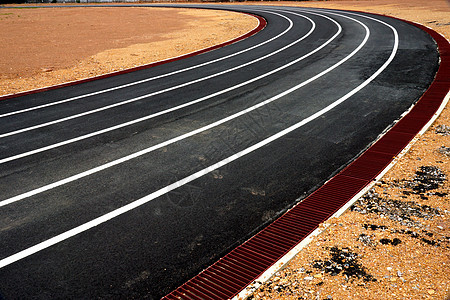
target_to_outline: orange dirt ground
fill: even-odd
[[[450,166],[450,111],[448,106],[431,127],[375,186],[372,193],[356,204],[356,208],[321,226],[326,229],[295,257],[291,262],[250,297],[258,299],[450,299],[450,220],[449,186]],[[220,12],[160,9],[108,8],[103,9],[75,8],[62,10],[50,9],[0,9],[0,39],[8,42],[0,44],[0,94],[11,93],[106,73],[179,55],[212,45],[242,34],[256,26],[256,21],[250,17]],[[271,5],[290,5],[339,9],[359,10],[390,15],[422,23],[450,38],[450,2],[443,0],[333,0],[301,2],[266,2]],[[425,192],[418,192],[414,189],[424,178],[437,184]],[[319,267],[331,263],[348,271],[351,265],[353,272],[336,272],[332,274]],[[367,200],[380,208],[377,212],[368,207]]]
[[[224,42],[244,34],[258,25],[257,19],[249,16],[231,12],[191,9],[111,7],[105,8],[40,8],[32,9],[23,5],[20,9],[6,8],[0,10],[0,95],[9,94],[107,73],[177,56]]]

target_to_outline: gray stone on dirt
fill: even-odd
[[[403,225],[410,227],[421,227],[422,224],[412,219],[412,217],[427,219],[431,219],[436,216],[441,216],[441,213],[439,209],[433,208],[427,205],[422,205],[412,201],[393,200],[380,197],[374,190],[370,190],[354,204],[351,208],[352,211],[359,212],[363,211],[368,213],[372,213],[384,216]],[[375,225],[368,225],[364,227],[367,229],[371,226],[377,226]],[[375,228],[378,229],[385,229],[383,228]]]
[[[437,151],[442,154],[446,156],[450,156],[450,147],[442,146],[437,150]]]
[[[450,135],[450,126],[448,126],[443,124],[438,126],[437,125],[435,132],[437,133],[435,134],[440,134],[445,136]]]

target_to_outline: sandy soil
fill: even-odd
[[[87,8],[83,7],[73,8],[46,8],[32,9],[23,5],[21,9],[5,8],[0,10],[0,95],[4,95],[112,72],[177,56],[233,39],[249,31],[257,26],[258,22],[254,17],[231,12],[190,9],[145,8]]]
[[[322,225],[324,231],[299,253],[295,259],[251,297],[258,299],[450,299],[450,220],[449,186],[450,166],[450,111],[448,106],[433,125],[413,146],[372,190],[355,204],[353,208],[341,216]],[[232,13],[157,9],[118,9],[108,8],[102,13],[96,9],[74,8],[69,11],[33,9],[0,9],[0,39],[8,42],[0,44],[0,95],[114,71],[178,55],[227,40],[253,28],[256,24],[255,20]],[[422,23],[450,38],[450,6],[446,0],[344,0],[302,2],[268,2],[272,5],[291,5],[368,11],[394,16]],[[104,27],[93,26],[94,20],[100,20]],[[140,26],[125,26],[131,22]],[[110,24],[115,30],[108,30]],[[84,28],[82,34],[78,28]]]

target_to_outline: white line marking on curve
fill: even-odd
[[[157,63],[161,63],[173,60],[178,58],[182,58],[201,51],[208,49],[212,47],[207,47],[201,49],[190,52],[158,61],[151,63],[145,64],[137,67],[143,67]],[[252,30],[237,37],[226,41],[221,44],[225,44],[235,40],[237,41],[232,43],[236,43],[242,40],[241,38],[261,25],[260,21],[258,19],[258,23]],[[112,76],[119,75],[125,70],[120,70],[93,77],[82,78],[81,80],[91,79],[97,79],[101,76],[106,75]],[[65,102],[55,102],[50,104],[33,107],[30,110],[34,110],[50,106],[59,104]],[[4,115],[0,115],[0,118],[4,116],[9,115],[21,113],[28,111],[31,111],[28,109],[22,109],[24,110],[15,111],[11,113],[5,113]],[[54,85],[45,86],[37,90],[55,87],[59,87],[59,83]],[[96,92],[78,96],[82,98],[90,96]],[[78,83],[80,80],[72,80],[65,83]],[[31,90],[26,90],[19,93],[25,93],[34,91],[33,89]],[[9,96],[14,95],[14,93],[2,95],[0,97]],[[242,11],[245,14],[255,17],[255,16],[248,12]],[[127,83],[126,85],[115,87],[118,88],[123,88],[128,86]],[[250,48],[243,50],[244,52],[250,50],[255,46],[250,47]],[[104,91],[99,91],[100,93],[110,91],[108,90],[102,90]],[[69,99],[75,100],[80,98],[75,97]],[[135,83],[139,85],[139,82]]]
[[[249,296],[265,282],[274,274],[284,266],[294,257],[305,247],[312,241],[313,237],[319,235],[322,231],[319,227],[306,237],[290,251],[285,255],[277,261],[251,284],[244,288],[239,294],[232,298],[232,300],[246,299]],[[342,208],[332,216],[328,219],[331,219],[341,214],[353,203],[370,188],[370,184],[362,190],[358,195],[354,197]],[[369,17],[362,15],[351,13],[353,15],[361,16],[367,18],[375,20],[389,27],[394,31],[394,35],[397,39],[394,43],[394,48],[398,46],[398,36],[395,28],[387,24],[382,21]],[[381,174],[376,178],[381,178]],[[376,183],[373,180],[371,184]],[[386,172],[389,167],[385,169]],[[331,11],[326,11],[329,13]]]
[[[210,129],[240,116],[265,105],[279,98],[272,98],[225,118],[208,125],[161,143],[110,162],[97,167],[69,177],[16,196],[0,201],[0,207],[16,202],[51,189],[68,183],[93,174],[119,164],[143,155],[182,140],[199,133]],[[319,47],[307,54],[287,64],[291,65],[311,55],[324,47],[338,36],[341,32],[342,28],[338,23],[331,19],[338,27],[338,31],[327,41]],[[303,86],[322,76],[345,61],[343,59],[341,62],[320,73],[314,77],[302,83]]]
[[[396,34],[396,46],[388,60],[380,69],[355,89],[348,93],[331,104],[294,125],[289,127],[270,137],[263,140],[252,146],[229,157],[180,180],[171,184],[135,201],[72,229],[40,243],[0,260],[0,268],[1,268],[24,258],[92,228],[110,220],[129,211],[145,204],[154,199],[207,174],[229,163],[250,153],[291,132],[308,123],[329,111],[349,98],[367,85],[374,79],[387,67],[394,57],[398,46],[398,36]],[[356,54],[366,43],[370,35],[370,30],[366,25],[359,21],[350,17],[342,16],[358,22],[365,28],[366,32],[365,38],[359,46],[351,53],[342,60],[328,69],[315,76],[315,79],[311,78],[310,82],[322,76],[342,64]],[[295,91],[308,83],[304,82],[270,99],[273,101]]]
[[[105,106],[96,109],[73,115],[67,117],[44,123],[1,134],[0,133],[0,138],[2,138],[41,128],[46,127],[67,121],[89,115],[131,103],[165,93],[171,91],[195,84],[213,78],[232,72],[250,65],[260,61],[276,54],[281,51],[280,48],[279,50],[272,52],[257,59],[251,61],[226,70],[181,84],[168,88],[137,97]],[[292,28],[293,24],[292,20],[282,15],[278,14],[289,21],[290,27],[285,31],[288,31]]]
[[[76,142],[122,128],[160,116],[207,100],[217,96],[231,91],[273,74],[292,65],[292,62],[247,81],[201,98],[152,114],[130,121],[94,132],[50,145],[29,151],[23,153],[0,159],[0,164],[15,160],[49,150],[65,145]],[[312,34],[316,27],[315,23],[309,18],[305,16],[298,15],[305,18],[311,22],[312,26],[309,32],[299,39],[273,52],[266,57],[274,55],[300,42]],[[332,41],[330,40],[317,49],[320,49]],[[310,52],[311,54],[316,52]]]
[[[118,86],[82,95],[50,103],[29,108],[11,112],[2,114],[0,114],[0,118],[2,118],[10,116],[44,108],[61,104],[84,98],[101,94],[125,88],[155,80],[167,77],[198,68],[205,66],[230,58],[252,50],[262,46],[279,38],[288,32],[289,32],[293,25],[291,21],[288,28],[279,34],[261,43],[229,55],[200,64],[194,66],[171,72],[153,77],[141,80]],[[269,11],[262,11],[265,12],[275,14],[277,14]]]

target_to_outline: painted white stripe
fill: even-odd
[[[394,50],[389,61],[384,64],[381,68],[368,79],[356,88],[333,103],[298,123],[281,131],[274,135],[261,141],[254,145],[227,158],[178,181],[167,186],[152,193],[129,204],[108,213],[95,219],[33,246],[1,260],[0,261],[0,268],[1,268],[56,244],[69,238],[103,223],[129,211],[145,204],[152,200],[211,172],[266,145],[275,140],[291,132],[308,123],[329,111],[349,98],[367,85],[383,71],[392,60],[395,55]],[[353,19],[364,27],[366,31],[365,37],[362,43],[351,53],[341,61],[328,69],[315,76],[315,79],[309,79],[310,82],[322,76],[342,64],[356,54],[366,43],[370,35],[370,31],[368,27],[358,20]],[[307,84],[304,82],[272,98],[272,102],[294,91]]]
[[[235,71],[260,61],[272,56],[288,48],[286,45],[285,47],[256,59],[251,61],[229,69],[207,76],[181,84],[168,88],[144,95],[127,100],[119,102],[96,109],[73,115],[67,117],[44,123],[5,133],[0,134],[0,138],[2,138],[41,128],[46,127],[92,114],[107,110],[113,108],[121,106],[154,96],[195,84],[201,82]],[[288,18],[279,14],[276,14],[288,20],[290,25],[287,31],[293,27],[293,22]],[[314,28],[315,26],[313,21],[309,19],[313,24]],[[289,47],[293,45],[291,44]]]
[[[159,62],[164,62],[173,60],[178,58],[182,58],[188,56],[197,52],[205,50],[212,47],[207,47],[201,49],[190,52],[172,57],[158,61],[157,61],[153,63]],[[251,30],[235,38],[223,42],[223,44],[228,43],[234,40],[237,42],[241,41],[240,38],[259,27],[261,23],[258,18],[258,24]],[[30,108],[33,110],[59,104],[64,102],[59,103],[55,102],[46,105],[42,105]],[[31,110],[29,109],[25,109],[23,110],[15,111],[10,114],[8,113],[4,115],[0,115],[0,118],[4,116],[9,115],[21,113]],[[262,43],[244,50],[242,51],[244,52],[260,46],[270,41],[270,39]],[[104,74],[105,75],[115,76],[115,75],[119,74],[124,70],[116,71]],[[50,88],[60,86],[57,84],[55,85],[45,86],[40,89]],[[82,98],[90,96],[96,93],[88,94],[78,96]],[[126,87],[129,85],[127,84],[116,87],[115,89],[120,88]],[[80,80],[75,80],[66,82],[67,83],[76,83]],[[84,79],[95,79],[96,76],[92,77],[83,78]],[[13,93],[9,94],[1,95],[2,96],[10,96],[15,94]],[[25,93],[34,91],[33,89],[31,90],[22,91]],[[142,66],[147,66],[153,64],[152,62],[148,64],[140,65]],[[109,91],[109,90],[98,91],[101,93]],[[229,56],[241,54],[237,52]],[[203,65],[194,66],[193,69],[202,66]],[[215,61],[212,61],[205,64],[213,63]],[[135,84],[143,83],[141,82],[136,82]],[[255,17],[250,13],[249,16]],[[225,59],[228,57],[224,57],[220,59]],[[247,12],[241,11],[245,14]],[[69,98],[73,100],[77,99]],[[130,83],[133,85],[135,83]],[[234,11],[239,12],[240,11]]]
[[[13,203],[43,192],[96,173],[119,164],[138,157],[156,150],[182,140],[220,125],[263,106],[284,96],[301,87],[306,85],[329,72],[343,63],[357,52],[352,52],[351,54],[336,64],[306,81],[298,85],[292,89],[278,95],[237,113],[195,130],[153,146],[100,166],[66,178],[44,186],[19,195],[0,201],[0,207]],[[341,32],[342,28],[338,23],[331,19],[338,27],[338,31],[326,42],[311,52],[289,63],[286,67],[300,61],[318,51],[324,47],[338,36]]]
[[[319,235],[323,231],[319,228],[315,230],[305,238],[290,251],[276,262],[260,276],[238,294],[231,300],[241,300],[246,299],[256,290],[264,283],[270,279],[275,273],[281,269],[286,265],[305,247],[312,241],[315,236]],[[389,63],[390,64],[396,53],[398,48],[398,34],[395,28],[379,20],[369,17],[357,14],[350,13],[353,15],[361,16],[370,19],[374,20],[383,24],[391,28],[394,34],[395,39],[392,54],[386,63],[385,69]],[[343,212],[347,209],[361,196],[367,191],[369,190],[372,185],[369,185],[354,197],[342,208],[331,217],[329,219],[340,216]],[[381,173],[377,178],[377,180],[381,177]],[[328,10],[327,13],[333,13]],[[373,185],[375,182],[373,180]]]
[[[49,150],[65,145],[83,140],[95,136],[99,135],[135,124],[175,111],[201,102],[231,91],[271,75],[290,66],[295,63],[315,53],[330,43],[337,35],[335,34],[334,36],[319,47],[302,57],[294,61],[252,79],[231,87],[209,95],[175,107],[168,109],[149,115],[130,121],[84,135],[74,138],[53,144],[33,150],[12,156],[0,159],[0,164],[15,160]],[[309,32],[299,39],[271,53],[272,56],[300,42],[312,34],[316,27],[315,23],[309,18],[305,16],[298,15],[305,18],[311,22],[312,26]],[[327,18],[336,23],[339,31],[340,25],[331,19]]]
[[[125,88],[155,80],[167,77],[184,72],[212,64],[247,52],[262,46],[279,38],[289,32],[292,27],[292,23],[291,21],[289,27],[279,34],[261,43],[235,53],[197,65],[179,70],[157,76],[141,80],[118,86],[82,95],[46,104],[24,109],[2,114],[0,114],[0,118],[6,117],[27,112],[61,104],[84,98],[101,94]],[[279,15],[279,14],[268,11],[261,11],[264,12]]]

